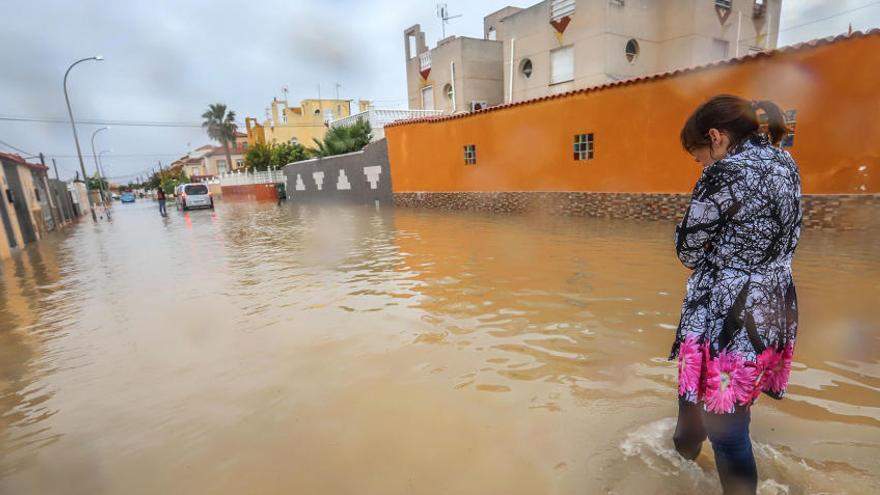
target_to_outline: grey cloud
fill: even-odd
[[[72,98],[78,117],[109,119],[197,122],[206,105],[220,101],[235,110],[241,121],[247,116],[261,117],[273,96],[281,96],[280,86],[289,85],[291,102],[315,96],[320,83],[324,96],[335,95],[334,83],[342,83],[342,97],[377,100],[383,106],[405,106],[406,94],[402,30],[420,22],[431,46],[441,37],[434,1],[364,0],[265,1],[259,2],[150,0],[146,1],[5,1],[3,28],[0,32],[0,114],[66,117],[61,81],[66,66],[75,59],[96,54],[107,56],[106,62],[83,64],[72,73],[70,84]],[[183,154],[189,141],[194,147],[209,141],[199,128],[117,128],[101,134],[100,147],[112,147],[115,154],[158,153]],[[0,138],[27,150],[66,155],[75,153],[68,125],[11,123],[0,121]],[[447,0],[451,13],[464,15],[450,23],[447,34],[481,37],[483,16],[508,4],[527,7],[535,1],[486,0],[478,2]],[[782,24],[797,24],[866,3],[862,0],[785,0]],[[841,19],[783,33],[782,42],[789,43],[846,30],[847,19]],[[160,158],[166,164],[172,156],[130,157],[108,157],[114,175],[150,169]],[[880,7],[860,10],[853,27],[861,28],[880,25]],[[79,167],[76,158],[59,158],[62,176],[71,176]],[[89,150],[88,138],[95,126],[81,125],[80,130],[84,152]]]

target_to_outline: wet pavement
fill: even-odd
[[[219,202],[216,211],[175,212],[161,219],[150,200],[114,207],[113,223],[83,223],[30,247],[0,265],[0,493],[214,493],[429,494],[720,493],[708,447],[694,463],[680,460],[670,442],[676,407],[675,364],[666,362],[688,273],[673,256],[671,224],[540,217]],[[780,402],[761,397],[753,412],[752,431],[764,493],[878,493],[880,483],[880,234],[806,231],[796,257],[795,272],[801,306],[801,327],[788,397]]]

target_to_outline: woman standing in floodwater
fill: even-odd
[[[799,238],[801,221],[799,169],[789,154],[777,147],[787,130],[782,112],[770,101],[750,101],[731,95],[718,95],[698,107],[684,125],[680,135],[682,146],[705,168],[694,189],[689,208],[675,231],[676,250],[681,263],[694,271],[689,278],[680,322],[669,359],[679,359],[679,415],[673,441],[683,457],[694,460],[707,436],[711,442],[724,494],[755,493],[758,476],[749,435],[750,407],[762,392],[781,400],[787,386],[797,330],[797,302],[790,264]],[[766,116],[767,134],[760,132],[759,111]]]

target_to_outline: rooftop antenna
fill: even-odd
[[[448,7],[446,3],[437,4],[437,17],[441,19],[442,35],[442,39],[446,39],[445,28],[449,20],[457,18],[462,17],[462,15],[449,15]]]
[[[281,89],[284,96],[284,101],[287,102],[288,100],[288,94],[289,90],[287,85],[283,85]]]

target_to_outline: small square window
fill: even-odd
[[[476,154],[475,145],[464,145],[464,157],[466,165],[474,165],[476,162]]]
[[[593,133],[587,134],[579,134],[574,136],[573,156],[575,160],[586,160],[594,158],[594,150]]]

